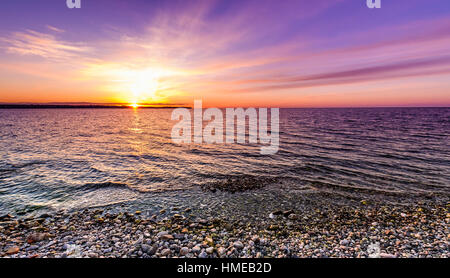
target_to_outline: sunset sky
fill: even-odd
[[[382,9],[367,9],[366,0],[226,1],[116,0],[82,0],[82,9],[67,9],[65,0],[7,0],[0,3],[0,103],[92,102],[97,103],[140,103],[192,105],[194,99],[202,99],[205,106],[325,107],[374,106],[450,106],[450,0],[382,0]]]

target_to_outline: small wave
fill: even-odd
[[[124,183],[112,182],[104,182],[100,183],[87,183],[81,186],[75,188],[78,189],[89,190],[93,190],[107,188],[126,188],[131,189],[128,185]]]
[[[83,133],[81,132],[76,135],[79,137],[84,137],[89,138],[95,136],[93,134],[89,133]]]
[[[139,155],[133,154],[124,154],[123,157],[128,158],[132,158],[138,160],[138,159],[142,159],[152,161],[165,161],[166,159],[162,157],[154,155],[146,154]]]
[[[17,171],[19,169],[9,168],[0,168],[0,174],[9,173]]]
[[[31,166],[45,164],[46,162],[47,161],[38,160],[34,160],[36,161],[32,161],[16,164],[12,164],[11,167],[13,168],[20,169],[25,168]]]
[[[23,163],[15,164],[7,164],[6,167],[0,168],[0,175],[3,175],[11,173],[16,172],[25,168],[36,165],[45,164],[45,161],[32,161]]]

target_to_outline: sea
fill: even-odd
[[[139,210],[150,215],[162,211],[172,212],[188,208],[199,215],[239,215],[243,217],[266,215],[275,209],[299,209],[318,200],[351,206],[369,202],[387,202],[400,205],[422,202],[448,202],[450,195],[450,108],[368,108],[280,109],[279,138],[279,149],[276,154],[262,155],[258,144],[175,144],[171,138],[172,128],[176,122],[171,120],[172,109],[0,109],[0,214],[10,214],[27,217],[50,212],[102,208],[113,210]],[[235,192],[204,190],[210,185],[242,180],[249,179],[260,186],[256,189]]]

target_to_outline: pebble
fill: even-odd
[[[182,247],[180,250],[180,255],[183,256],[187,255],[190,251],[189,248],[185,247]]]
[[[142,244],[141,247],[141,248],[144,253],[148,253],[151,248],[151,246],[146,244]]]
[[[169,234],[165,234],[165,235],[160,236],[160,239],[168,241],[169,240],[175,239],[174,238],[173,236]]]
[[[16,254],[20,251],[19,247],[15,246],[11,246],[13,247],[8,248],[6,252],[4,252],[8,255],[11,255]]]
[[[161,251],[161,255],[164,256],[169,256],[171,254],[171,250],[169,249],[164,249]]]
[[[214,243],[213,239],[210,237],[205,237],[205,241],[207,245],[212,246]]]
[[[197,245],[193,247],[192,250],[193,252],[198,253],[201,251],[201,247],[198,245]]]
[[[220,247],[217,249],[217,253],[220,254],[218,255],[222,257],[226,252],[226,249],[222,247]]]
[[[203,251],[199,254],[198,258],[207,258],[208,256],[206,252],[204,251]]]
[[[396,258],[396,256],[392,254],[385,253],[381,253],[379,254],[380,258]]]
[[[238,249],[242,249],[244,246],[242,242],[241,241],[237,241],[233,243],[233,246]]]

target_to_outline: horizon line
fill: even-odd
[[[112,108],[135,108],[131,103],[102,103],[80,102],[60,102],[38,103],[27,102],[13,103],[0,102],[0,109],[41,109],[64,108],[70,109],[71,108],[89,108],[93,109]],[[281,107],[266,107],[269,108],[292,109],[351,109],[387,108],[450,108],[450,105],[381,105],[377,106],[315,106]],[[184,104],[152,104],[145,103],[141,104],[138,104],[137,108],[153,108],[159,109],[164,108],[168,109],[179,108],[184,108],[193,109],[193,106],[188,106]],[[217,107],[220,108],[249,108],[252,106],[235,106],[233,107]],[[210,107],[203,107],[204,110]],[[260,108],[259,106],[254,108]]]

